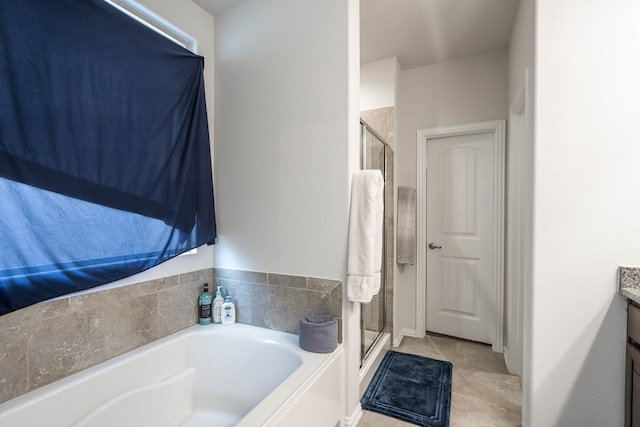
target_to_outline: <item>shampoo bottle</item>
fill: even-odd
[[[213,307],[213,319],[214,323],[221,323],[221,314],[222,306],[224,302],[224,298],[222,296],[221,290],[222,286],[218,286],[217,289],[216,296],[214,300]]]
[[[203,286],[203,292],[199,298],[199,324],[204,325],[210,324],[212,321],[211,315],[212,309],[212,295],[208,291],[208,285],[206,282]]]
[[[235,306],[231,300],[231,296],[227,296],[224,303],[222,304],[221,317],[221,323],[224,325],[230,325],[235,323],[236,319],[236,315]]]

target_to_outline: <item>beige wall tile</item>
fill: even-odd
[[[39,387],[104,361],[103,308],[82,311],[72,311],[65,315],[36,322],[29,325],[28,354],[29,383],[30,389]]]
[[[342,306],[343,290],[342,283],[338,281],[338,285],[333,288],[330,293],[330,309],[329,314],[334,317],[338,318],[342,318]]]
[[[307,280],[307,289],[325,292],[330,292],[337,286],[342,282],[336,280],[332,280],[315,278],[309,277]]]
[[[8,329],[17,327],[28,323],[28,316],[26,312],[24,312],[28,309],[22,309],[0,316],[0,331]]]
[[[28,391],[28,370],[27,359],[28,337],[27,325],[0,330],[0,402],[2,402],[25,393]]]
[[[0,403],[17,396],[197,323],[197,300],[204,282],[210,283],[210,292],[215,293],[217,283],[224,286],[224,294],[230,293],[236,306],[238,322],[294,333],[298,331],[298,318],[303,315],[330,314],[339,318],[342,313],[342,282],[335,280],[223,269],[206,269],[108,290],[98,290],[81,295],[37,304],[0,317]],[[268,284],[269,280],[282,285]]]
[[[288,309],[288,317],[285,322],[286,328],[286,332],[298,334],[299,330],[299,326],[298,321],[299,317],[313,315],[329,315],[330,309],[330,297],[328,292],[321,292],[310,290],[306,290],[291,288],[286,288],[286,301]]]
[[[42,320],[59,316],[67,313],[69,309],[69,301],[67,297],[62,299],[42,302],[7,314],[0,317],[0,330],[28,324]]]
[[[198,277],[200,284],[207,283],[210,285],[213,285],[214,281],[213,269],[204,269],[198,271]]]
[[[223,296],[231,295],[236,311],[236,321],[240,323],[249,324],[253,324],[252,309],[252,296],[253,284],[245,281],[227,280],[220,279],[219,283],[223,288]]]
[[[190,272],[182,274],[179,275],[179,283],[189,283],[198,282],[198,273],[199,272],[195,271],[194,272]]]
[[[105,306],[104,327],[104,338],[105,354],[108,359],[130,350],[146,344],[156,339],[157,335],[157,323],[158,301],[157,294],[149,294]]]
[[[252,290],[252,301],[251,308],[253,325],[270,329],[281,330],[286,327],[286,315],[287,311],[286,288],[281,286],[254,284]]]
[[[277,285],[289,287],[306,288],[307,284],[307,277],[286,275],[270,273],[268,275],[268,283],[271,285]]]
[[[267,273],[250,271],[238,270],[234,270],[234,280],[255,283],[268,283],[268,277]]]
[[[157,337],[161,338],[198,323],[198,298],[201,292],[201,285],[188,283],[190,284],[175,286],[158,292],[158,298]],[[210,292],[215,293],[215,289],[210,288]]]
[[[213,278],[216,279],[233,279],[234,271],[230,269],[218,268],[213,268]]]

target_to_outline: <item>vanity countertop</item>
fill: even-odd
[[[618,290],[621,295],[639,304],[640,304],[640,267],[634,267],[620,266],[618,270],[619,288]]]
[[[619,288],[619,293],[623,296],[639,304],[640,304],[640,289],[638,288]]]

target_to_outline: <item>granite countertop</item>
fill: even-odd
[[[619,293],[623,296],[628,298],[636,303],[640,304],[640,267],[634,267],[620,266],[618,270],[619,288]]]

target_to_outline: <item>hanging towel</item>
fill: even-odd
[[[412,188],[399,186],[398,189],[397,212],[398,210],[397,221],[397,264],[409,264],[413,265],[415,263],[416,249],[416,190]]]
[[[347,288],[347,297],[349,301],[367,303],[379,292],[380,286],[382,259],[382,240],[384,211],[383,198],[384,180],[382,174],[379,170],[362,170],[354,173],[352,184],[351,203],[349,225],[348,267]]]

